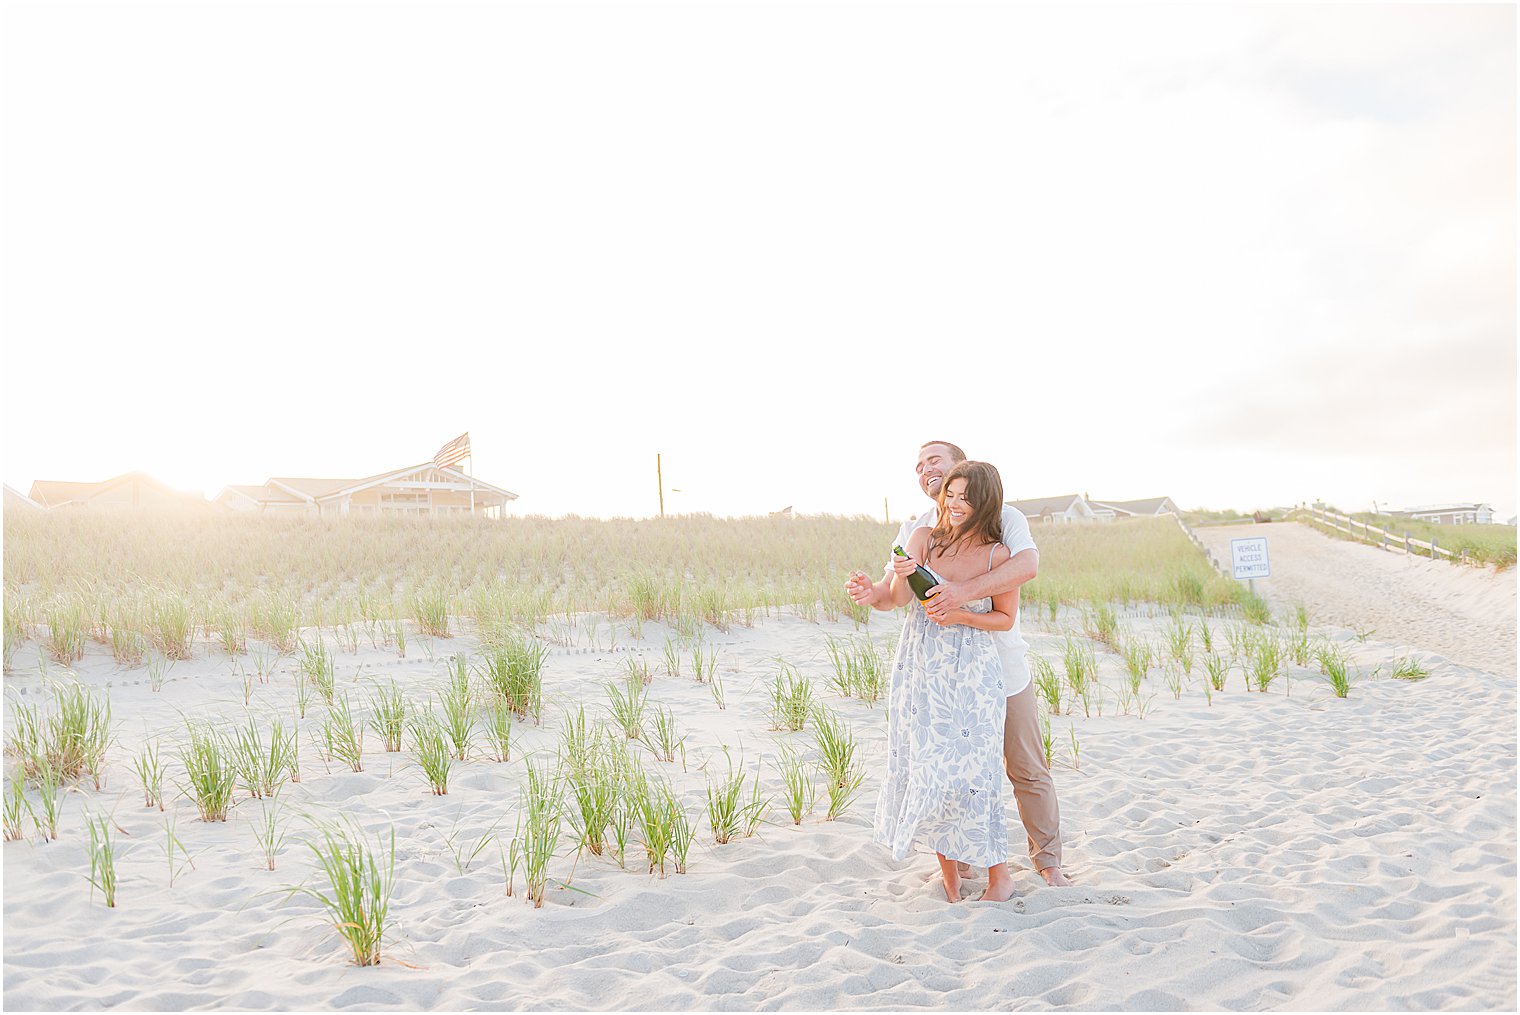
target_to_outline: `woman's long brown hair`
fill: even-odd
[[[965,542],[973,546],[1002,542],[1002,530],[1003,486],[997,469],[988,462],[964,461],[955,465],[945,477],[941,488],[937,521],[930,535],[930,547],[943,546],[943,551],[951,551],[958,543]],[[959,477],[966,480],[965,496],[972,506],[972,516],[961,528],[959,535],[952,535],[956,531],[949,522],[945,502],[950,483]]]

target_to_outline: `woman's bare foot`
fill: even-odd
[[[1048,885],[1055,887],[1070,887],[1074,884],[1064,874],[1059,866],[1054,866],[1043,869],[1039,872]]]
[[[952,903],[960,903],[961,881],[960,874],[957,863],[937,853],[942,877],[948,901]]]
[[[989,869],[989,880],[988,887],[980,897],[978,901],[998,902],[1008,902],[1014,895],[1014,884],[1006,864],[999,864]]]

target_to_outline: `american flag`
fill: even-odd
[[[465,433],[443,445],[434,456],[433,460],[436,467],[442,469],[453,465],[469,457],[471,453],[469,434]]]

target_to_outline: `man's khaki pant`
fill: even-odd
[[[1005,770],[1013,786],[1020,818],[1027,834],[1029,852],[1036,872],[1061,864],[1058,805],[1052,776],[1046,765],[1034,687],[1032,683],[1022,691],[1007,698],[1004,737]]]

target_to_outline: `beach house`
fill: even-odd
[[[202,495],[175,490],[142,472],[131,472],[100,482],[55,481],[43,480],[33,481],[28,499],[50,510],[64,508],[173,510],[178,509],[205,510],[209,504]]]
[[[1169,514],[1176,515],[1181,513],[1171,498],[1165,496],[1138,500],[1118,501],[1089,501],[1095,512],[1106,510],[1115,518],[1159,516]]]
[[[1009,501],[1009,505],[1017,508],[1032,522],[1061,523],[1108,522],[1123,518],[1138,517],[1151,517],[1179,513],[1177,506],[1169,497],[1161,497],[1124,501],[1115,500],[1103,501],[1095,500],[1084,494],[1071,494],[1054,497]]]
[[[1489,524],[1494,522],[1492,505],[1480,503],[1456,503],[1415,507],[1393,512],[1394,516],[1410,518],[1441,524]]]
[[[231,510],[276,515],[335,517],[354,515],[399,514],[432,517],[473,513],[489,517],[501,517],[504,506],[519,495],[449,467],[439,468],[431,461],[362,478],[271,477],[263,485],[234,485],[226,487],[213,502]]]
[[[1087,500],[1078,493],[1053,497],[1010,501],[1006,503],[1016,508],[1031,522],[1058,523],[1077,523],[1092,522],[1100,520]]]
[[[4,511],[9,512],[15,511],[20,512],[40,512],[46,510],[43,506],[9,485],[4,483]]]

